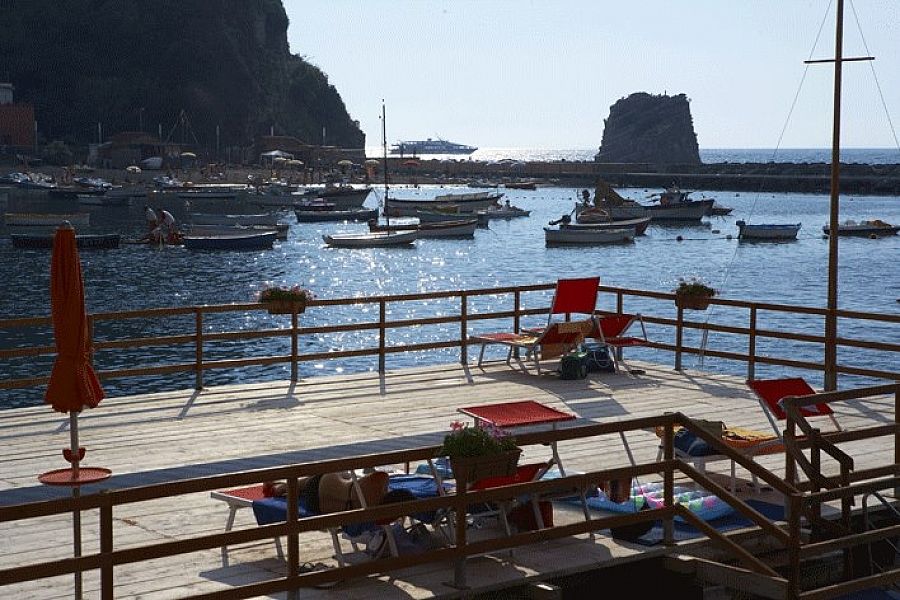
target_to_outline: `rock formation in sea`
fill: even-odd
[[[683,94],[672,96],[651,94],[640,92],[620,99],[610,107],[609,117],[604,120],[604,130],[599,151],[595,157],[596,161],[608,163],[636,163],[700,165],[699,149],[690,111],[688,98]]]
[[[216,145],[247,145],[258,135],[289,135],[315,145],[324,144],[356,148],[364,147],[365,137],[357,122],[351,119],[341,98],[323,71],[290,51],[287,39],[288,18],[280,0],[155,0],[149,3],[126,0],[66,1],[51,0],[3,0],[0,24],[0,80],[14,84],[17,101],[34,104],[40,137],[78,143],[94,142],[117,132],[142,130],[167,137],[214,149]]]

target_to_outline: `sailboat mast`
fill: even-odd
[[[836,371],[837,361],[837,322],[836,311],[838,307],[838,243],[840,172],[840,141],[841,113],[843,22],[844,0],[837,0],[836,9],[836,24],[834,70],[834,88],[833,127],[830,184],[829,251],[827,305],[828,311],[825,324],[825,377],[824,386],[826,391],[836,390],[837,386],[837,375]]]
[[[383,100],[382,105],[382,122],[383,144],[384,170],[383,168],[384,188],[384,213],[387,225],[390,226],[388,203],[388,193],[389,189],[388,184],[388,161],[386,137],[386,117],[385,104]]]

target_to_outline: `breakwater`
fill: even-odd
[[[676,182],[681,187],[694,189],[763,192],[827,193],[830,189],[830,165],[825,163],[717,163],[694,165],[663,165],[624,163],[604,163],[589,161],[559,161],[499,162],[419,160],[414,165],[410,160],[389,159],[389,169],[399,178],[429,182],[445,179],[481,179],[491,181],[504,181],[514,179],[533,179],[550,181],[564,186],[591,187],[598,176],[615,187],[638,187],[655,188],[664,187]],[[871,164],[848,163],[841,166],[841,192],[846,193],[873,195],[900,195],[900,164]]]

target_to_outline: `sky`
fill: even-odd
[[[283,0],[290,21],[288,36],[291,51],[322,69],[341,95],[352,119],[359,120],[369,146],[380,146],[382,99],[386,108],[387,142],[438,137],[480,147],[599,148],[610,105],[634,92],[687,95],[700,148],[827,148],[831,146],[834,68],[831,64],[805,65],[807,58],[833,58],[835,50],[835,6],[827,0],[645,0],[631,2],[592,0]],[[875,62],[846,62],[843,67],[841,145],[847,148],[896,148],[900,118],[900,7],[897,0],[846,0],[844,24],[844,57],[875,56]]]

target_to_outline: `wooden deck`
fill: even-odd
[[[510,368],[504,363],[488,363],[483,370],[454,364],[388,372],[312,378],[293,384],[283,381],[105,399],[99,407],[80,415],[81,444],[89,450],[84,465],[108,467],[115,475],[101,487],[123,487],[439,443],[461,406],[529,398],[577,415],[576,425],[679,411],[694,417],[723,420],[730,425],[766,430],[770,427],[755,398],[740,378],[628,361],[643,374],[593,374],[586,380],[565,381],[548,372],[540,376]],[[285,571],[271,542],[232,547],[227,566],[215,550],[120,567],[116,571],[116,597],[149,599],[182,597],[257,581]],[[0,412],[0,434],[4,456],[0,468],[0,506],[67,495],[70,490],[41,486],[37,474],[66,466],[59,451],[68,445],[68,418],[45,407]],[[468,582],[472,590],[485,591],[525,581],[546,579],[665,552],[663,547],[620,544],[605,534],[593,540],[583,535],[518,549],[513,556],[483,557],[469,560]],[[115,548],[223,531],[228,507],[204,493],[179,498],[133,504],[116,510]],[[334,597],[338,589],[342,598],[407,598],[460,597],[463,592],[445,584],[454,578],[451,563],[402,570],[383,577],[342,582],[333,590],[301,589],[300,597]],[[68,517],[0,524],[0,568],[72,556],[72,522]],[[630,464],[619,436],[561,443],[559,448],[568,470],[594,470]],[[893,397],[835,405],[838,419],[846,430],[894,422]],[[4,598],[72,598],[71,576],[12,586],[0,592]],[[858,469],[892,462],[893,448],[870,441],[847,444]],[[301,536],[301,560],[332,562],[330,541],[325,533]],[[659,442],[651,432],[637,431],[627,439],[638,463],[655,459]],[[83,514],[84,552],[98,549],[97,514]],[[97,597],[97,573],[85,573],[85,598]],[[783,472],[783,455],[761,457],[759,461],[778,473]],[[235,528],[255,526],[250,510],[239,510]],[[758,494],[742,477],[737,488],[741,495]],[[712,472],[728,473],[728,461],[710,464]],[[542,458],[534,448],[528,448],[528,460]],[[558,507],[557,518],[567,519],[565,507]]]

